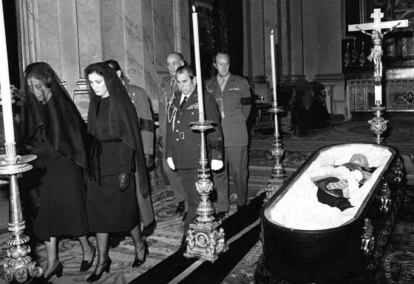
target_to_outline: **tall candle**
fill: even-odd
[[[272,28],[270,35],[270,42],[271,60],[272,79],[273,95],[274,106],[277,106],[277,93],[276,74],[275,59],[274,40],[274,31]]]
[[[12,107],[10,91],[10,86],[8,65],[7,50],[5,30],[3,8],[3,4],[0,0],[0,80],[1,94],[3,117],[3,121],[5,136],[5,144],[15,144],[14,135],[13,118],[12,111]]]
[[[200,59],[199,40],[198,27],[198,16],[194,6],[192,6],[192,15],[193,31],[194,45],[195,63],[196,67],[197,89],[198,101],[199,115],[199,119],[200,123],[205,121],[203,96],[202,83],[201,66]]]
[[[378,106],[382,105],[382,86],[380,85],[375,85],[374,91],[375,93],[375,105],[379,105]]]

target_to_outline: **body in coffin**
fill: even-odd
[[[303,283],[315,282],[322,283],[336,283],[340,280],[347,279],[366,271],[368,265],[373,270],[372,257],[375,253],[376,258],[383,253],[384,245],[384,236],[379,236],[383,231],[387,220],[392,210],[399,202],[392,203],[392,199],[396,197],[397,192],[401,193],[399,183],[402,179],[402,165],[395,149],[387,146],[358,143],[352,144],[343,144],[325,147],[315,152],[304,164],[265,205],[261,213],[263,252],[261,262],[262,268],[271,274],[289,281]],[[317,200],[316,195],[317,189],[310,179],[323,168],[328,165],[334,166],[344,164],[356,153],[362,153],[367,156],[370,167],[377,167],[370,179],[360,189],[365,192],[357,205],[344,211],[321,204],[315,205],[324,209],[323,214],[332,214],[332,219],[325,216],[317,216],[318,212],[309,212],[309,198]],[[383,250],[374,252],[381,245]],[[375,242],[379,237],[382,243]],[[306,199],[302,203],[301,198]]]

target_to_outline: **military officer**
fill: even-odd
[[[217,200],[215,206],[218,218],[223,218],[229,209],[229,196],[228,171],[232,177],[237,191],[237,196],[238,210],[246,206],[248,187],[248,132],[246,122],[250,113],[251,105],[251,98],[250,87],[246,79],[240,76],[234,75],[229,72],[230,62],[230,56],[226,53],[218,52],[215,57],[213,65],[219,74],[210,78],[205,85],[206,93],[213,95],[219,107],[224,138],[224,166],[221,171],[214,174],[214,181],[217,192]]]
[[[197,170],[200,166],[198,161],[200,157],[200,133],[193,131],[189,126],[189,122],[199,121],[198,98],[196,88],[196,79],[195,74],[192,68],[188,66],[183,66],[176,70],[176,78],[179,90],[174,95],[167,111],[167,127],[166,152],[167,162],[170,168],[176,171],[180,176],[182,185],[185,191],[188,204],[187,216],[184,225],[184,234],[182,244],[185,242],[185,237],[190,224],[196,216],[196,211],[200,198],[195,186],[197,179]],[[223,166],[222,157],[222,131],[218,122],[212,131],[208,132],[206,136],[206,143],[208,151],[208,155],[211,159],[211,170],[218,170]],[[205,119],[219,122],[220,118],[216,102],[211,94],[205,94],[204,99]]]
[[[170,74],[161,79],[160,88],[161,93],[159,101],[159,132],[162,155],[162,165],[164,172],[167,177],[172,190],[178,203],[176,210],[177,214],[183,215],[185,210],[185,193],[183,187],[182,189],[180,178],[177,172],[172,171],[167,164],[165,155],[166,139],[167,109],[172,100],[174,92],[179,91],[175,77],[176,69],[186,64],[181,53],[173,52],[167,56],[167,66]]]
[[[125,75],[120,67],[119,63],[115,60],[112,59],[105,62],[114,69],[124,85],[129,95],[137,113],[145,158],[146,166],[149,171],[153,170],[155,165],[154,160],[154,130],[155,128],[149,98],[144,89],[129,83],[129,79]],[[146,236],[151,235],[155,229],[156,224],[152,202],[151,194],[144,197],[138,187],[136,191],[139,209],[144,227],[142,233]]]

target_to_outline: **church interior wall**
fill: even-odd
[[[22,66],[37,61],[46,61],[53,67],[66,83],[70,93],[86,87],[82,70],[90,63],[113,58],[118,60],[132,83],[145,88],[152,101],[154,110],[157,113],[158,84],[162,77],[168,74],[164,59],[168,53],[175,50],[183,53],[185,58],[190,62],[190,20],[189,1],[173,0],[124,0],[120,1],[102,0],[17,0],[20,10],[22,31]],[[277,60],[278,82],[289,79],[325,82],[331,91],[333,110],[336,114],[344,111],[344,84],[341,68],[341,30],[342,9],[341,0],[320,1],[316,0],[265,0],[259,1],[243,0],[244,12],[244,59],[244,73],[263,97],[269,97],[271,80],[270,51],[269,35],[272,28],[276,31],[275,40]]]

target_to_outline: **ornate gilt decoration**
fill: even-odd
[[[361,249],[365,255],[370,255],[373,250],[375,245],[374,228],[369,218],[365,218],[363,227],[362,228],[363,231],[361,237],[362,240],[361,245]]]
[[[4,266],[5,273],[4,277],[7,282],[11,282],[24,283],[42,275],[43,271],[30,256],[31,249],[28,244],[30,238],[24,234],[25,224],[22,213],[19,188],[16,176],[32,169],[32,165],[28,164],[35,159],[36,155],[16,156],[14,142],[13,145],[6,145],[6,155],[0,155],[0,176],[8,176],[10,183],[9,218],[8,229],[10,233],[10,238],[6,241],[9,247],[7,251],[7,257]]]
[[[380,211],[387,214],[392,206],[391,191],[389,187],[387,182],[384,182],[384,183],[380,192]]]
[[[372,108],[374,113],[374,118],[368,121],[370,125],[370,129],[376,136],[374,139],[375,143],[380,144],[384,144],[384,139],[381,135],[387,130],[387,126],[388,120],[385,120],[382,116],[382,111],[385,110],[385,107],[381,107],[381,106],[377,104],[377,106]]]
[[[398,183],[402,183],[401,182],[404,176],[404,167],[401,158],[398,158],[395,164],[392,169],[394,172],[394,182]]]
[[[283,108],[276,106],[278,105],[273,105],[268,111],[274,114],[275,131],[273,143],[273,147],[271,151],[272,155],[275,159],[275,164],[272,170],[272,178],[275,178],[284,180],[286,177],[286,171],[281,161],[284,155],[284,151],[278,124],[278,114],[279,112],[283,112]]]

